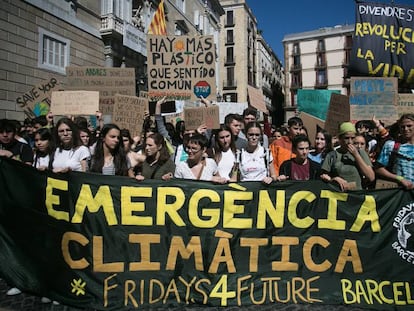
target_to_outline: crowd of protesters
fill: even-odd
[[[405,189],[414,189],[414,114],[405,114],[394,124],[387,127],[374,117],[370,120],[362,120],[354,124],[350,122],[341,123],[335,136],[321,128],[317,129],[316,137],[308,137],[300,117],[291,117],[285,127],[274,128],[266,123],[257,122],[257,111],[248,107],[242,115],[232,113],[226,116],[224,124],[211,132],[203,123],[195,130],[185,129],[185,121],[179,120],[176,124],[166,123],[161,114],[161,106],[165,101],[165,97],[156,103],[154,122],[149,115],[145,118],[141,135],[132,137],[128,129],[121,129],[115,124],[103,124],[102,115],[97,113],[98,126],[93,129],[84,117],[63,117],[53,124],[53,115],[41,116],[22,122],[6,119],[0,119],[0,156],[17,160],[41,170],[50,170],[56,173],[63,173],[71,171],[87,172],[106,175],[116,175],[134,178],[137,182],[147,179],[169,180],[173,178],[209,181],[220,184],[241,181],[257,181],[267,184],[289,180],[320,180],[337,185],[340,191],[374,189],[376,178],[394,182]],[[11,288],[7,294],[12,295],[21,293],[19,289]],[[42,302],[50,302],[49,298],[43,297]],[[208,105],[207,101],[202,98],[201,103]]]

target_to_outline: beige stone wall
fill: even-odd
[[[22,95],[43,80],[47,80],[51,77],[60,77],[64,83],[65,76],[54,72],[38,68],[38,49],[39,27],[70,40],[70,65],[75,66],[87,65],[96,66],[104,66],[103,45],[101,39],[86,32],[21,0],[2,0],[2,8],[0,16],[0,57],[0,118],[23,120],[26,116],[15,102],[17,97]]]

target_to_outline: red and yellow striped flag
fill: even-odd
[[[148,34],[161,35],[167,35],[166,24],[164,10],[164,3],[163,5],[164,0],[161,0],[157,9],[150,24],[148,31]]]

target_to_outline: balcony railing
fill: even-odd
[[[236,62],[236,57],[234,56],[232,57],[225,57],[224,62],[225,65],[234,65]]]
[[[328,86],[328,80],[324,80],[322,81],[316,81],[315,84],[315,89],[326,89]]]
[[[235,80],[224,80],[223,83],[223,89],[237,88],[237,81]]]
[[[319,62],[315,63],[315,69],[325,69],[327,67],[327,63],[326,62],[322,62],[318,63]]]
[[[290,68],[290,72],[300,71],[302,69],[302,65],[300,64],[292,64]]]
[[[101,34],[110,33],[114,31],[119,32],[117,33],[123,34],[124,32],[124,24],[123,20],[113,14],[106,14],[108,15],[103,15],[101,18],[101,26],[100,30]]]

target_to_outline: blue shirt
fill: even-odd
[[[392,172],[397,175],[402,176],[409,181],[414,182],[414,145],[406,143],[400,145],[397,156],[395,158],[395,162],[392,168]],[[390,141],[386,141],[377,160],[377,162],[385,167],[389,165],[390,156],[394,148],[395,141],[388,140]]]

